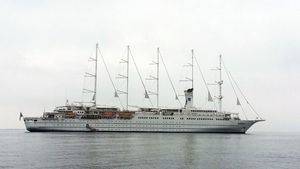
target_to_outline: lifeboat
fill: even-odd
[[[77,114],[72,111],[67,111],[65,115],[66,118],[75,118],[76,115]]]
[[[118,112],[118,118],[123,119],[132,119],[134,116],[135,112]]]
[[[104,112],[100,114],[101,119],[102,118],[106,118],[111,119],[116,117],[116,112]]]

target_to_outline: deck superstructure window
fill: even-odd
[[[174,119],[174,117],[163,117],[163,119],[170,119],[168,120],[173,119]]]

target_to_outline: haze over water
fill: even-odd
[[[232,0],[210,1],[192,0],[184,1],[180,0],[164,1],[159,0],[97,1],[77,1],[73,3],[66,1],[29,1],[0,1],[0,72],[1,76],[0,91],[0,128],[10,129],[15,128],[24,129],[24,124],[17,121],[19,112],[23,112],[24,116],[41,116],[43,110],[52,111],[55,106],[64,105],[67,98],[70,103],[81,100],[82,91],[83,86],[83,74],[87,72],[88,58],[95,56],[95,43],[99,43],[100,49],[106,61],[112,77],[116,84],[117,89],[124,90],[124,80],[118,83],[116,75],[124,71],[119,64],[120,59],[126,58],[126,45],[130,45],[143,79],[155,74],[155,68],[149,64],[156,56],[156,47],[160,48],[176,89],[181,94],[191,84],[178,82],[190,75],[184,65],[190,62],[191,54],[189,50],[193,49],[208,83],[212,83],[217,80],[216,73],[209,69],[218,66],[218,55],[222,54],[226,65],[257,112],[267,121],[256,125],[256,131],[300,131],[300,113],[296,112],[300,97],[300,68],[299,47],[300,43],[299,0],[256,0],[248,1]],[[114,92],[102,63],[99,63],[99,90],[97,98],[98,103],[104,105],[112,105],[120,107],[118,99],[114,98]],[[144,98],[144,91],[137,74],[131,65],[129,92],[129,104],[140,106],[149,106],[149,101]],[[166,107],[179,107],[164,71],[160,70],[160,105]],[[199,72],[195,67],[195,106],[202,108],[214,108],[207,101],[207,92],[201,80]],[[236,106],[236,99],[224,72],[224,102],[223,106],[225,111],[241,112],[240,107]],[[239,98],[249,118],[255,118],[243,100]],[[155,86],[148,81],[145,86],[151,91],[155,91]],[[212,85],[211,90],[213,96],[218,96],[217,90]],[[124,95],[121,101],[125,102]],[[85,101],[90,101],[90,97]]]
[[[208,168],[237,169],[300,168],[300,114],[297,107],[300,99],[300,59],[299,55],[300,37],[300,0],[253,0],[249,1],[233,0],[184,0],[152,0],[72,1],[28,1],[0,1],[0,78],[0,168],[159,168]],[[87,70],[88,58],[95,55],[95,45],[97,41],[118,89],[124,88],[124,82],[118,82],[114,76],[123,71],[118,63],[124,56],[126,45],[130,45],[143,78],[156,73],[148,64],[156,58],[156,47],[160,48],[176,88],[180,93],[189,86],[178,82],[189,74],[182,66],[190,60],[190,50],[194,49],[201,66],[207,82],[213,82],[217,79],[210,69],[218,65],[218,54],[222,54],[227,66],[256,110],[267,121],[253,125],[248,134],[242,134],[126,133],[30,133],[25,131],[24,121],[18,121],[19,112],[23,112],[24,116],[41,116],[43,111],[52,111],[55,106],[63,105],[67,98],[70,102],[82,100],[83,75]],[[98,104],[120,106],[113,94],[113,89],[105,72],[103,64],[99,63],[99,85]],[[136,72],[130,69],[129,101],[132,105],[149,106]],[[165,73],[161,70],[160,105],[164,107],[178,107]],[[195,106],[202,108],[213,108],[207,102],[207,92],[201,81],[199,72],[195,71]],[[224,111],[241,112],[229,83],[224,76]],[[212,95],[217,96],[216,90],[212,90]],[[151,91],[151,84],[145,84]],[[251,118],[251,111],[246,111]]]
[[[0,168],[138,168],[219,168],[226,169],[241,168],[245,169],[288,168],[288,169],[299,168],[300,164],[300,133],[269,133],[251,132],[248,134],[222,134],[170,133],[63,133],[30,133],[23,130],[0,130]]]

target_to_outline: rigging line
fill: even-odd
[[[210,91],[208,87],[207,83],[205,79],[202,71],[199,63],[196,57],[194,57],[196,63],[200,72],[202,79],[208,92],[210,93]],[[213,102],[215,110],[217,110],[216,104],[214,100],[213,101]]]
[[[133,61],[134,65],[139,76],[141,82],[145,91],[145,95],[149,95],[148,94],[147,92],[148,92],[145,85],[143,81],[140,73],[134,58],[132,54],[131,50],[129,47],[129,52]],[[148,97],[150,103],[153,108],[153,104],[150,97]]]
[[[227,70],[225,66],[224,65],[225,71],[226,73],[231,85],[234,92],[238,100],[238,96],[236,91],[232,82],[233,80],[230,76],[230,72]],[[244,115],[246,119],[247,121],[248,119],[245,112],[243,107],[241,103],[240,106]]]
[[[83,80],[83,88],[81,94],[81,102],[83,102],[83,101],[84,97],[83,99],[84,95],[84,90],[86,81],[86,77],[84,75]]]
[[[230,74],[230,73],[226,67],[223,61],[221,62],[223,62],[223,66],[225,70],[225,72],[227,76],[233,90],[235,95],[237,98],[238,100],[238,96],[235,88],[234,87],[233,82],[232,84],[233,78],[232,80],[229,74]],[[243,106],[240,104],[240,106],[244,115],[246,119],[247,121],[248,119],[244,110]]]
[[[245,117],[246,120],[248,120],[248,119],[246,115],[245,111],[242,105],[240,105],[243,113]]]
[[[163,64],[165,70],[169,81],[171,84],[173,91],[174,92],[179,103],[182,108],[182,103],[180,101],[178,97],[178,95],[176,91],[173,83],[171,79],[167,69],[165,63],[161,54],[159,50],[159,55]]]
[[[247,103],[250,107],[253,112],[261,119],[263,119],[261,117],[255,110],[246,97],[240,88],[230,72],[229,73],[229,74],[234,83],[241,94]],[[225,68],[225,64],[223,60],[222,61]]]
[[[262,119],[260,115],[258,114],[254,108],[250,103],[246,97],[243,93],[242,91],[237,84],[237,83],[233,78],[230,72],[229,73],[229,74],[231,77],[233,81],[236,85],[242,96],[243,96],[247,103],[250,107],[253,112],[261,119]]]
[[[109,77],[111,83],[113,87],[115,92],[117,93],[117,90],[115,85],[112,79],[106,63],[104,59],[104,57],[101,52],[99,48],[98,47],[98,51],[101,57],[103,63],[105,67],[107,73]],[[124,109],[124,107],[119,96],[118,95],[118,99],[120,104],[123,109]]]

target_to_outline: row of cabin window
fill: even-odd
[[[138,117],[138,119],[149,119],[147,118],[152,119],[160,119],[157,117]]]
[[[85,126],[82,124],[54,124],[54,126]]]
[[[215,116],[212,114],[201,114],[201,116]]]
[[[191,112],[217,112],[214,110],[191,110]]]
[[[174,119],[174,117],[163,117],[163,119]]]
[[[213,120],[213,118],[187,118],[187,120]]]
[[[230,120],[228,119],[218,119],[218,118],[215,120]]]

